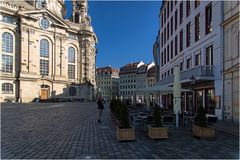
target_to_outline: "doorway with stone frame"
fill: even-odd
[[[41,85],[40,96],[40,100],[47,100],[49,97],[49,86],[47,85]]]

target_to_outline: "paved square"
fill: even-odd
[[[1,159],[42,159],[46,158],[51,159],[62,159],[105,158],[115,159],[118,158],[131,158],[138,159],[157,158],[155,159],[164,158],[224,158],[222,159],[230,158],[239,159],[239,137],[226,134],[221,132],[217,132],[217,137],[213,140],[207,140],[197,139],[193,137],[190,131],[181,128],[175,131],[165,140],[150,140],[147,136],[147,132],[142,130],[141,127],[137,127],[136,141],[126,142],[118,142],[116,138],[116,128],[111,119],[109,112],[108,106],[106,106],[103,115],[103,123],[99,124],[96,122],[97,108],[96,103],[55,103],[49,104],[45,103],[33,104],[11,104],[2,104],[1,109]]]

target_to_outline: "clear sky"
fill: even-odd
[[[118,68],[130,62],[135,62],[141,60],[146,63],[150,63],[153,59],[152,52],[152,48],[156,38],[159,28],[159,14],[161,3],[160,1],[95,1],[89,1],[89,14],[91,17],[93,26],[98,38],[98,42],[97,47],[98,51],[97,55],[96,64],[97,67],[101,67],[109,65]],[[67,10],[67,15],[70,15],[72,9],[70,0],[66,2]]]

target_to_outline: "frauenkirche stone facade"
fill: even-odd
[[[67,98],[80,98],[81,93],[80,89],[83,83],[91,87],[90,90],[85,96],[90,93],[88,100],[94,100],[94,89],[96,85],[95,78],[95,72],[96,50],[95,45],[98,41],[91,25],[91,20],[88,14],[88,4],[86,0],[79,1],[73,0],[73,11],[71,20],[64,19],[66,12],[66,8],[64,4],[64,0],[33,0],[31,1],[23,0],[21,1],[0,1],[0,31],[1,39],[0,43],[1,59],[0,90],[1,92],[0,101],[15,101],[30,102],[35,98],[39,98],[43,100],[58,97]]]

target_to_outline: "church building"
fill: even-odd
[[[96,49],[97,38],[91,25],[91,19],[88,13],[88,5],[87,0],[80,1],[72,0],[73,9],[71,19],[64,19],[66,12],[64,0],[26,0],[18,1],[9,0],[0,2],[0,34],[1,38],[0,45],[1,67],[0,76],[0,101],[30,102],[37,98],[42,100],[57,99],[79,100],[80,99],[90,101],[95,100],[95,88],[96,90],[95,73]]]

